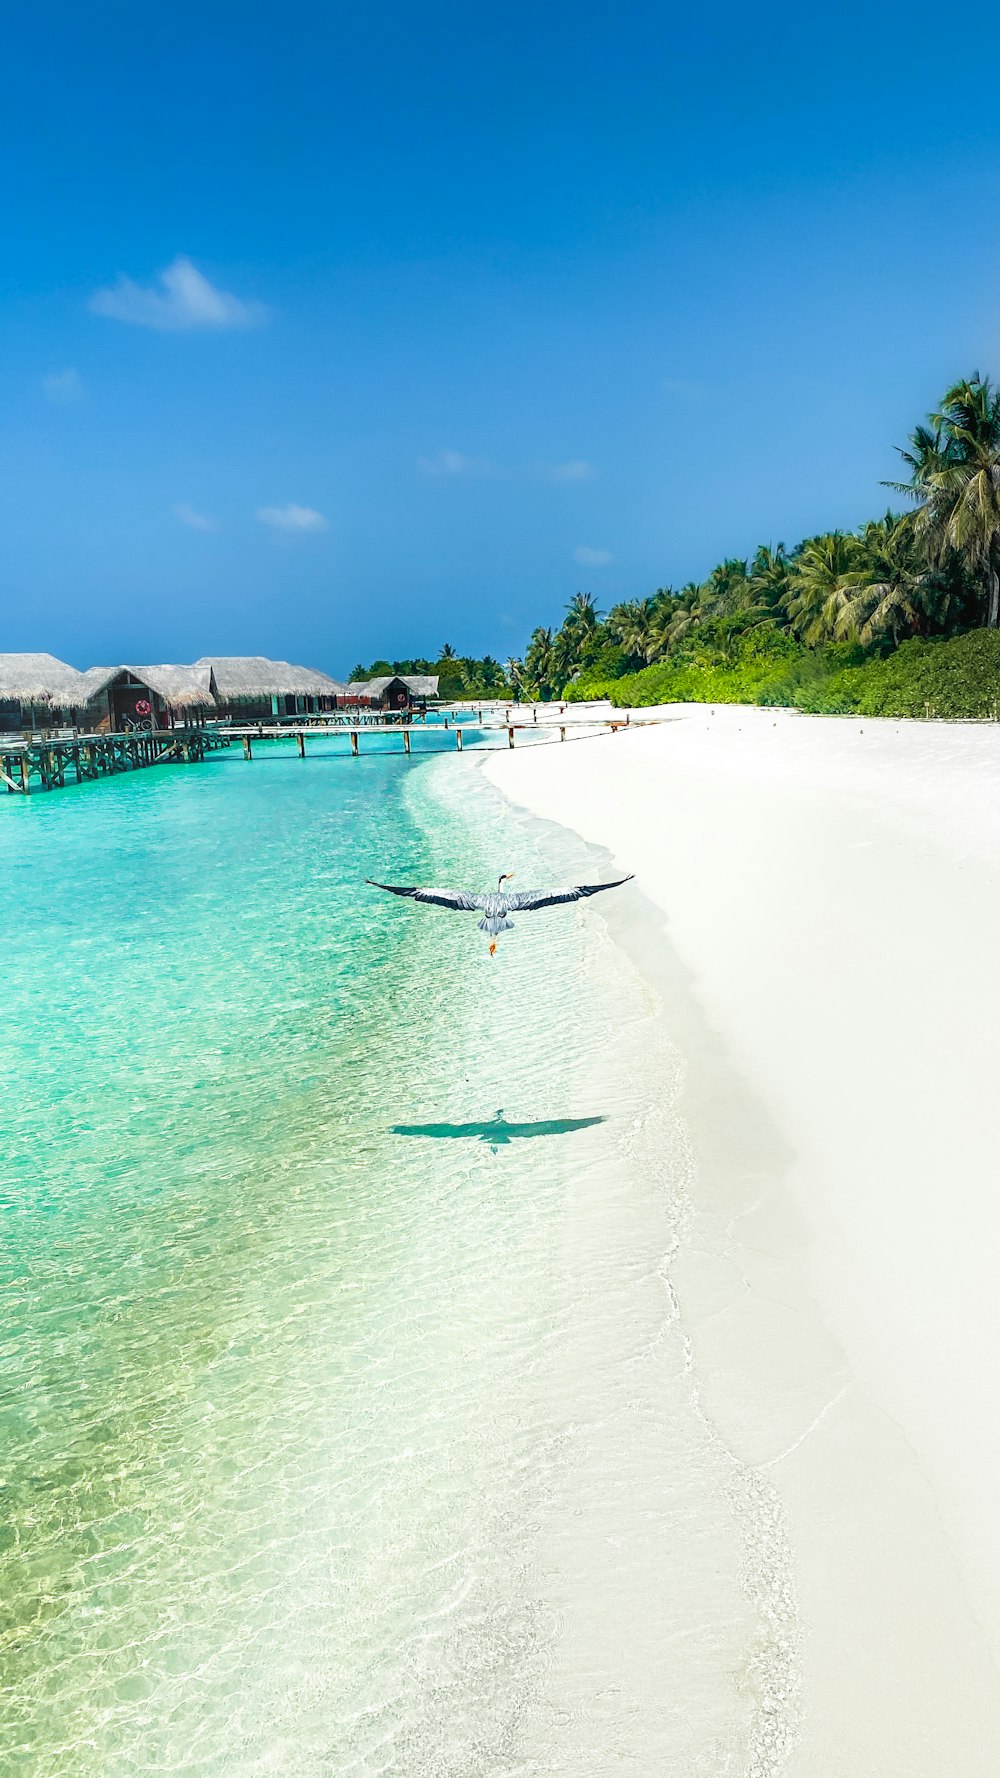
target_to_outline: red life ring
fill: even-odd
[[[135,707],[137,714],[146,715],[150,713],[151,709],[150,701],[144,699],[140,699],[136,701]]]

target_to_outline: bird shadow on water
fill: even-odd
[[[391,1134],[413,1137],[426,1137],[443,1140],[454,1139],[477,1139],[488,1145],[494,1153],[501,1146],[509,1145],[512,1141],[565,1134],[599,1125],[607,1121],[603,1115],[581,1118],[568,1118],[515,1122],[508,1121],[500,1108],[492,1119],[478,1122],[454,1123],[398,1124],[391,1127]]]

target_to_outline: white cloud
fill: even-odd
[[[590,481],[598,475],[596,467],[586,460],[578,459],[547,466],[544,472],[552,481],[566,483]]]
[[[63,406],[70,405],[83,399],[85,392],[83,380],[75,369],[68,369],[62,372],[49,374],[42,379],[42,388],[45,398],[54,405]]]
[[[416,464],[422,473],[435,476],[457,476],[473,472],[482,467],[458,451],[447,449],[432,457],[419,457]]]
[[[613,559],[611,552],[600,549],[595,549],[584,546],[579,546],[573,550],[573,559],[578,563],[585,566],[607,566]]]
[[[264,507],[257,509],[256,516],[259,521],[273,528],[292,533],[316,533],[328,529],[328,522],[324,516],[317,511],[293,503],[283,507]]]
[[[178,522],[187,527],[203,533],[218,532],[221,528],[219,521],[212,516],[200,513],[194,509],[186,502],[181,502],[174,506],[173,511]]]
[[[96,291],[89,305],[93,313],[134,325],[169,331],[245,328],[261,324],[267,317],[262,304],[245,302],[229,293],[216,289],[185,256],[179,256],[159,276],[158,287],[143,287],[123,275],[113,287]]]

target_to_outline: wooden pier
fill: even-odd
[[[208,752],[230,745],[228,733],[217,728],[199,726],[190,728],[18,739],[0,737],[0,772],[7,794],[29,794],[36,788],[48,791],[65,786],[69,772],[71,782],[81,783],[162,763],[198,763]]]
[[[294,740],[298,757],[305,760],[308,741],[339,736],[350,741],[350,757],[359,758],[363,740],[377,733],[398,735],[403,756],[411,756],[412,726],[409,722],[335,719],[324,723],[313,719],[305,723],[212,724],[161,730],[0,737],[0,777],[8,795],[28,795],[35,789],[49,791],[74,782],[78,784],[153,765],[198,763],[209,753],[241,741],[244,760],[252,761],[256,743]],[[566,724],[511,720],[507,710],[496,721],[477,719],[472,710],[461,726],[446,717],[440,725],[422,725],[423,740],[414,757],[453,748],[462,752],[469,730],[497,734],[497,742],[483,744],[514,748],[518,732],[528,731],[533,744],[587,738],[664,719],[651,717],[632,724],[629,713],[614,718],[596,717]],[[441,747],[426,745],[435,733],[441,737]]]
[[[351,757],[360,757],[362,739],[375,733],[399,735],[403,754],[411,755],[412,725],[399,722],[367,722],[360,726],[341,720],[327,724],[314,721],[301,727],[257,722],[247,725],[233,725],[227,730],[233,740],[241,739],[244,759],[251,762],[255,743],[295,739],[298,758],[306,758],[306,738],[321,739],[336,736],[349,737]],[[503,721],[476,720],[472,712],[462,726],[454,725],[447,715],[441,724],[424,728],[425,739],[436,734],[449,737],[445,746],[461,752],[469,729],[506,735],[506,748],[514,748],[516,735],[523,730],[531,734],[533,744],[540,744],[543,739],[565,741],[574,728],[584,731],[571,738],[581,739],[597,733],[614,733],[633,726],[629,712],[618,718],[596,717],[582,722],[566,724],[538,723],[536,715],[531,722],[510,722],[508,713]],[[418,756],[446,749],[423,746],[419,749]]]

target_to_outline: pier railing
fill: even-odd
[[[91,734],[64,732],[58,736],[24,738],[0,737],[0,774],[8,794],[29,794],[35,787],[47,791],[65,786],[68,772],[77,784],[124,772],[164,763],[198,763],[209,752],[229,745],[228,736],[216,727],[199,727]]]
[[[520,734],[533,745],[588,739],[664,721],[663,717],[632,719],[628,711],[614,717],[590,715],[576,719],[510,720],[510,712],[486,713],[480,721],[470,710],[456,723],[450,714],[440,722],[419,726],[419,746],[413,750],[414,725],[408,722],[317,722],[315,718],[301,724],[254,722],[242,724],[232,722],[170,729],[92,734],[64,731],[58,735],[25,738],[0,736],[0,776],[8,794],[28,795],[35,788],[48,791],[66,786],[67,780],[81,784],[123,772],[161,764],[189,765],[204,760],[208,754],[241,742],[244,761],[252,761],[256,745],[293,740],[299,758],[307,758],[307,743],[333,737],[349,740],[351,757],[360,757],[365,740],[398,736],[400,754],[424,756],[448,750],[463,751],[467,736],[474,734],[476,752],[498,747],[513,749]],[[389,750],[383,743],[376,751],[383,757]],[[487,734],[498,736],[495,742],[479,739]]]

